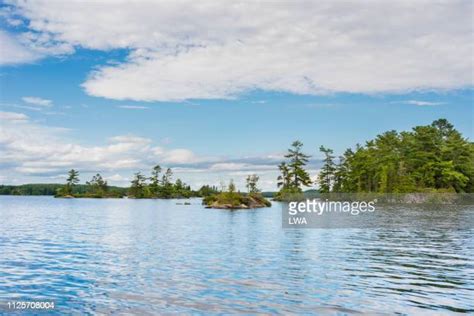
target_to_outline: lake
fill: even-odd
[[[191,205],[179,205],[183,200],[77,199],[55,199],[51,197],[26,197],[0,196],[0,304],[9,301],[54,301],[56,314],[132,313],[144,315],[170,313],[220,314],[225,313],[307,314],[398,313],[431,315],[474,311],[474,228],[474,208],[465,206],[454,209],[399,209],[381,210],[377,225],[369,229],[354,228],[334,229],[282,229],[281,205],[275,202],[271,208],[236,211],[204,209],[199,199],[190,199]],[[421,220],[402,225],[394,224],[392,220],[410,212],[418,214]]]

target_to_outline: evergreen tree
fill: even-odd
[[[160,187],[160,174],[162,170],[161,166],[159,165],[155,165],[157,166],[154,166],[151,173],[150,182],[149,189],[150,187],[150,192],[155,198],[158,195]]]
[[[138,172],[134,174],[134,178],[131,182],[131,188],[130,186],[129,194],[133,197],[138,198],[142,198],[146,196],[145,188],[146,186],[146,177],[139,172]]]
[[[90,188],[89,190],[91,193],[100,195],[106,193],[108,190],[108,185],[106,180],[104,180],[102,176],[98,173],[96,175],[92,177],[91,181],[86,182],[86,183]]]
[[[308,173],[304,168],[307,163],[310,156],[303,153],[302,151],[303,143],[299,141],[292,142],[291,149],[288,149],[288,153],[284,156],[289,160],[288,164],[289,170],[289,175],[292,180],[291,187],[301,190],[301,186],[311,186],[311,180]]]
[[[278,166],[281,173],[277,178],[280,191],[276,194],[275,199],[280,200],[284,200],[294,194],[298,194],[302,192],[301,186],[311,186],[311,180],[306,170],[304,169],[310,157],[302,152],[302,148],[303,144],[299,141],[294,141],[285,157],[289,161],[283,162]]]
[[[336,167],[335,176],[334,190],[344,192],[360,192],[403,193],[434,190],[462,192],[474,192],[474,144],[466,139],[445,119],[435,120],[431,125],[414,127],[412,131],[399,133],[391,131],[379,135],[373,140],[368,141],[364,146],[357,145],[355,151],[348,150]]]
[[[161,197],[166,198],[171,198],[173,195],[173,189],[172,178],[173,174],[171,169],[169,168],[168,167],[165,173],[162,177],[162,184],[161,193]]]
[[[324,160],[324,164],[320,171],[318,176],[319,188],[320,193],[327,193],[331,191],[332,185],[334,181],[336,169],[334,161],[333,150],[323,147],[325,146],[320,146],[320,150],[325,156]]]
[[[291,183],[291,177],[289,169],[286,163],[285,162],[281,162],[278,167],[281,173],[281,175],[279,175],[277,179],[278,181],[277,186],[282,189],[287,189],[290,187]]]
[[[68,173],[68,177],[66,181],[66,184],[63,190],[66,195],[69,195],[73,193],[73,187],[77,184],[79,183],[79,172],[73,169],[71,169]]]

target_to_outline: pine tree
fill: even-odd
[[[331,188],[334,181],[336,168],[334,161],[333,150],[323,147],[325,146],[320,146],[320,150],[325,156],[324,160],[324,164],[318,176],[319,187],[319,191],[323,193],[327,193],[331,191]]]
[[[66,181],[66,184],[64,188],[64,193],[67,195],[69,195],[73,193],[73,187],[77,184],[79,183],[79,172],[73,169],[71,169],[68,173],[68,177]]]
[[[308,173],[304,168],[308,161],[310,156],[303,153],[302,152],[303,143],[299,141],[294,141],[292,144],[290,149],[288,149],[288,152],[285,156],[285,158],[289,159],[288,165],[289,169],[289,175],[292,180],[290,186],[297,189],[297,190],[301,190],[301,186],[311,186],[311,180]]]
[[[161,166],[159,165],[155,165],[157,166],[154,166],[151,173],[150,182],[150,192],[155,198],[158,195],[160,187],[160,174],[162,170]]]
[[[129,194],[133,197],[137,198],[141,198],[145,197],[145,195],[146,177],[139,172],[138,172],[134,174],[134,178],[131,182],[131,186],[129,192]]]
[[[416,126],[412,130],[399,133],[395,131],[388,131],[367,142],[364,146],[357,145],[355,151],[346,151],[344,157],[336,167],[335,175],[334,190],[345,192],[358,192],[405,193],[430,190],[434,190],[462,192],[474,192],[474,144],[466,139],[445,119],[440,119],[427,126]]]
[[[282,189],[286,189],[290,187],[291,183],[291,178],[289,169],[286,163],[285,162],[281,162],[278,167],[281,173],[278,177],[277,180],[278,180],[277,185],[278,187]]]

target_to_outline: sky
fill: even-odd
[[[113,185],[127,186],[136,171],[148,174],[154,164],[172,168],[178,177],[196,189],[205,184],[219,185],[232,179],[243,190],[246,175],[257,173],[262,190],[276,190],[277,166],[292,141],[301,139],[306,153],[312,155],[308,168],[312,177],[316,178],[321,162],[320,145],[332,148],[337,155],[388,130],[409,130],[416,125],[426,125],[439,118],[447,118],[466,138],[473,139],[474,99],[473,1],[303,1],[299,2],[149,1],[0,1],[0,184],[43,183],[64,183],[68,169],[78,169],[83,183],[99,172]]]

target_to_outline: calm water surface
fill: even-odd
[[[444,314],[474,312],[474,250],[474,207],[459,207],[455,210],[399,209],[381,210],[378,227],[369,229],[281,229],[281,206],[276,204],[271,208],[246,211],[205,210],[198,199],[191,200],[192,205],[177,205],[178,200],[133,200],[55,199],[51,197],[0,197],[0,303],[9,300],[55,300],[57,314],[133,313],[137,314],[188,313],[208,314],[231,313],[255,313],[352,314],[361,313]],[[394,221],[407,212],[418,214],[418,221],[408,224]]]

